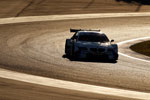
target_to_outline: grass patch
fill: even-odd
[[[147,41],[139,43],[136,44],[131,46],[130,49],[136,52],[150,57],[150,40],[148,41]]]

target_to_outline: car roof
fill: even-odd
[[[104,33],[96,31],[78,31],[78,35],[82,35],[95,34],[103,34],[104,36]]]

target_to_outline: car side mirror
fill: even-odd
[[[111,40],[111,42],[114,42],[114,40]]]

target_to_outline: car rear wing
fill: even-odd
[[[96,31],[100,32],[100,30],[94,30],[88,29],[90,30],[84,29],[70,29],[70,32],[74,32],[83,31]]]

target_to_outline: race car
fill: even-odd
[[[65,52],[66,56],[73,58],[82,58],[99,59],[105,59],[109,60],[114,61],[118,60],[118,48],[117,44],[113,44],[114,40],[112,40],[110,41],[106,35],[99,30],[92,30],[76,29],[70,29],[71,34],[73,31],[74,33],[74,34],[70,39],[66,39],[65,48]]]

